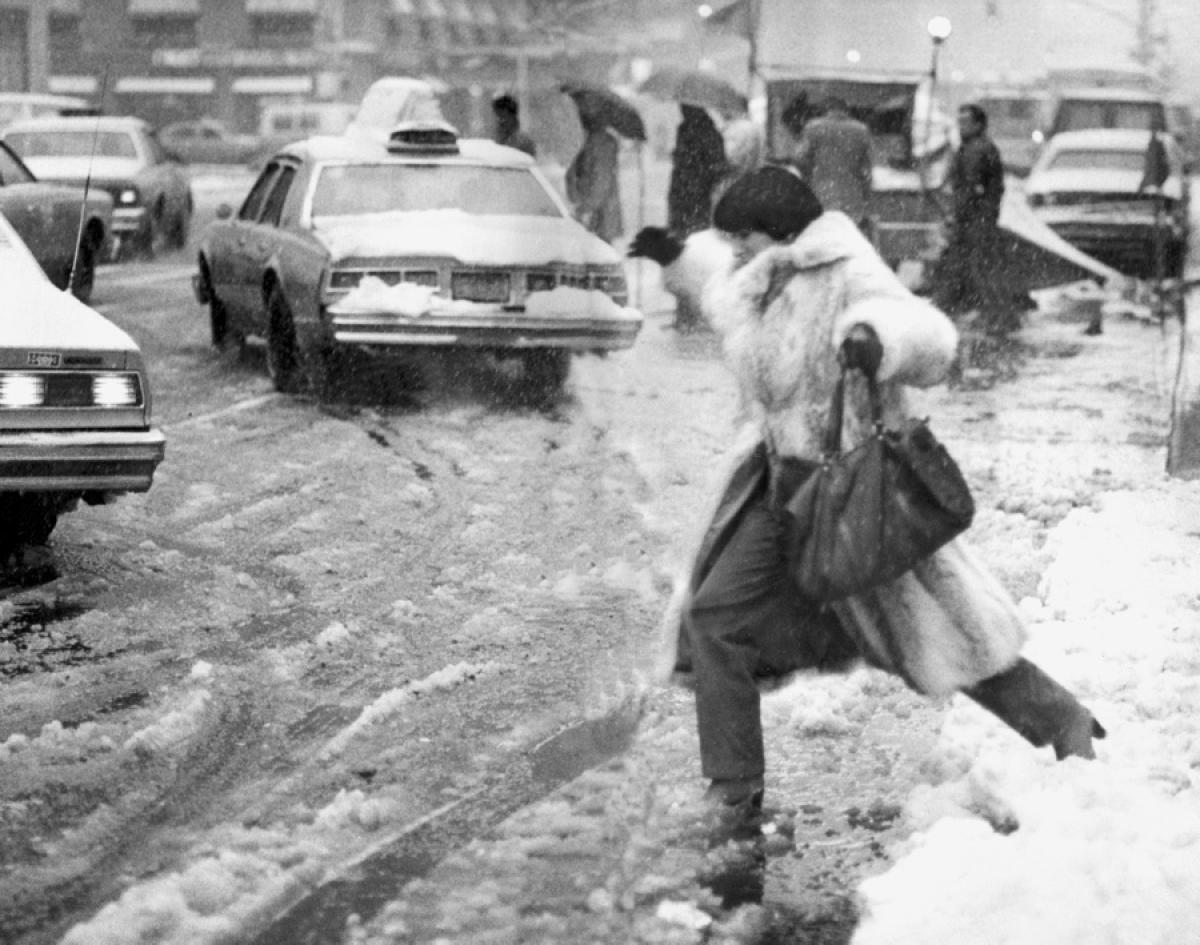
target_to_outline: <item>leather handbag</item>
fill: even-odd
[[[968,528],[973,520],[974,500],[960,469],[924,420],[907,420],[897,429],[884,428],[878,386],[872,374],[867,376],[873,431],[865,442],[851,450],[842,452],[841,435],[847,371],[844,367],[835,387],[824,441],[822,462],[782,504],[792,521],[786,550],[791,570],[801,592],[816,601],[835,601],[894,580]]]

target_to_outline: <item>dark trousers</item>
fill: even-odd
[[[834,615],[800,595],[787,572],[784,551],[784,522],[766,501],[765,494],[747,505],[737,526],[693,596],[685,624],[695,682],[697,719],[703,775],[713,779],[739,779],[761,777],[765,768],[758,677],[777,677],[798,669],[845,664],[857,654]]]
[[[711,780],[761,778],[765,769],[758,680],[805,668],[842,669],[857,655],[851,641],[832,612],[803,597],[790,581],[784,552],[785,522],[772,508],[764,492],[746,505],[740,520],[696,590],[684,619],[691,668],[694,675],[697,721],[703,775]],[[1036,746],[1051,744],[1086,711],[1071,693],[1023,657],[1009,668],[963,691]]]

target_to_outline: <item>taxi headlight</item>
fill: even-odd
[[[1,373],[0,378],[0,408],[21,408],[39,406],[45,401],[45,383],[43,378],[37,375],[18,373]]]
[[[361,280],[363,274],[359,271],[336,270],[332,272],[330,279],[330,289],[337,290],[346,290],[351,289],[357,286]]]
[[[139,193],[135,188],[129,187],[121,189],[117,197],[117,203],[123,206],[127,206],[136,205],[139,201]]]
[[[92,394],[93,404],[98,407],[117,407],[136,406],[140,401],[140,385],[136,374],[105,374],[94,376],[92,384]]]

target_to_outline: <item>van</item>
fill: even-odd
[[[1053,98],[1051,121],[1046,135],[1047,139],[1061,132],[1096,129],[1116,129],[1150,131],[1169,131],[1165,102],[1155,91],[1130,88],[1092,88],[1060,90]]]
[[[350,103],[334,102],[291,102],[265,104],[260,108],[259,123],[259,135],[262,142],[262,153],[270,154],[287,144],[317,135],[339,135],[344,132],[356,110],[356,106]]]

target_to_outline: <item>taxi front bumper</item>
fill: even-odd
[[[641,316],[618,319],[600,319],[570,316],[555,317],[533,316],[498,309],[488,314],[429,313],[418,316],[339,312],[335,305],[328,312],[334,342],[339,345],[385,348],[392,346],[452,346],[502,349],[559,348],[581,351],[619,350],[633,346],[642,325]]]
[[[0,433],[0,491],[120,491],[143,492],[150,488],[155,470],[165,456],[165,438],[161,430],[152,429],[143,431],[119,431],[8,432]]]

